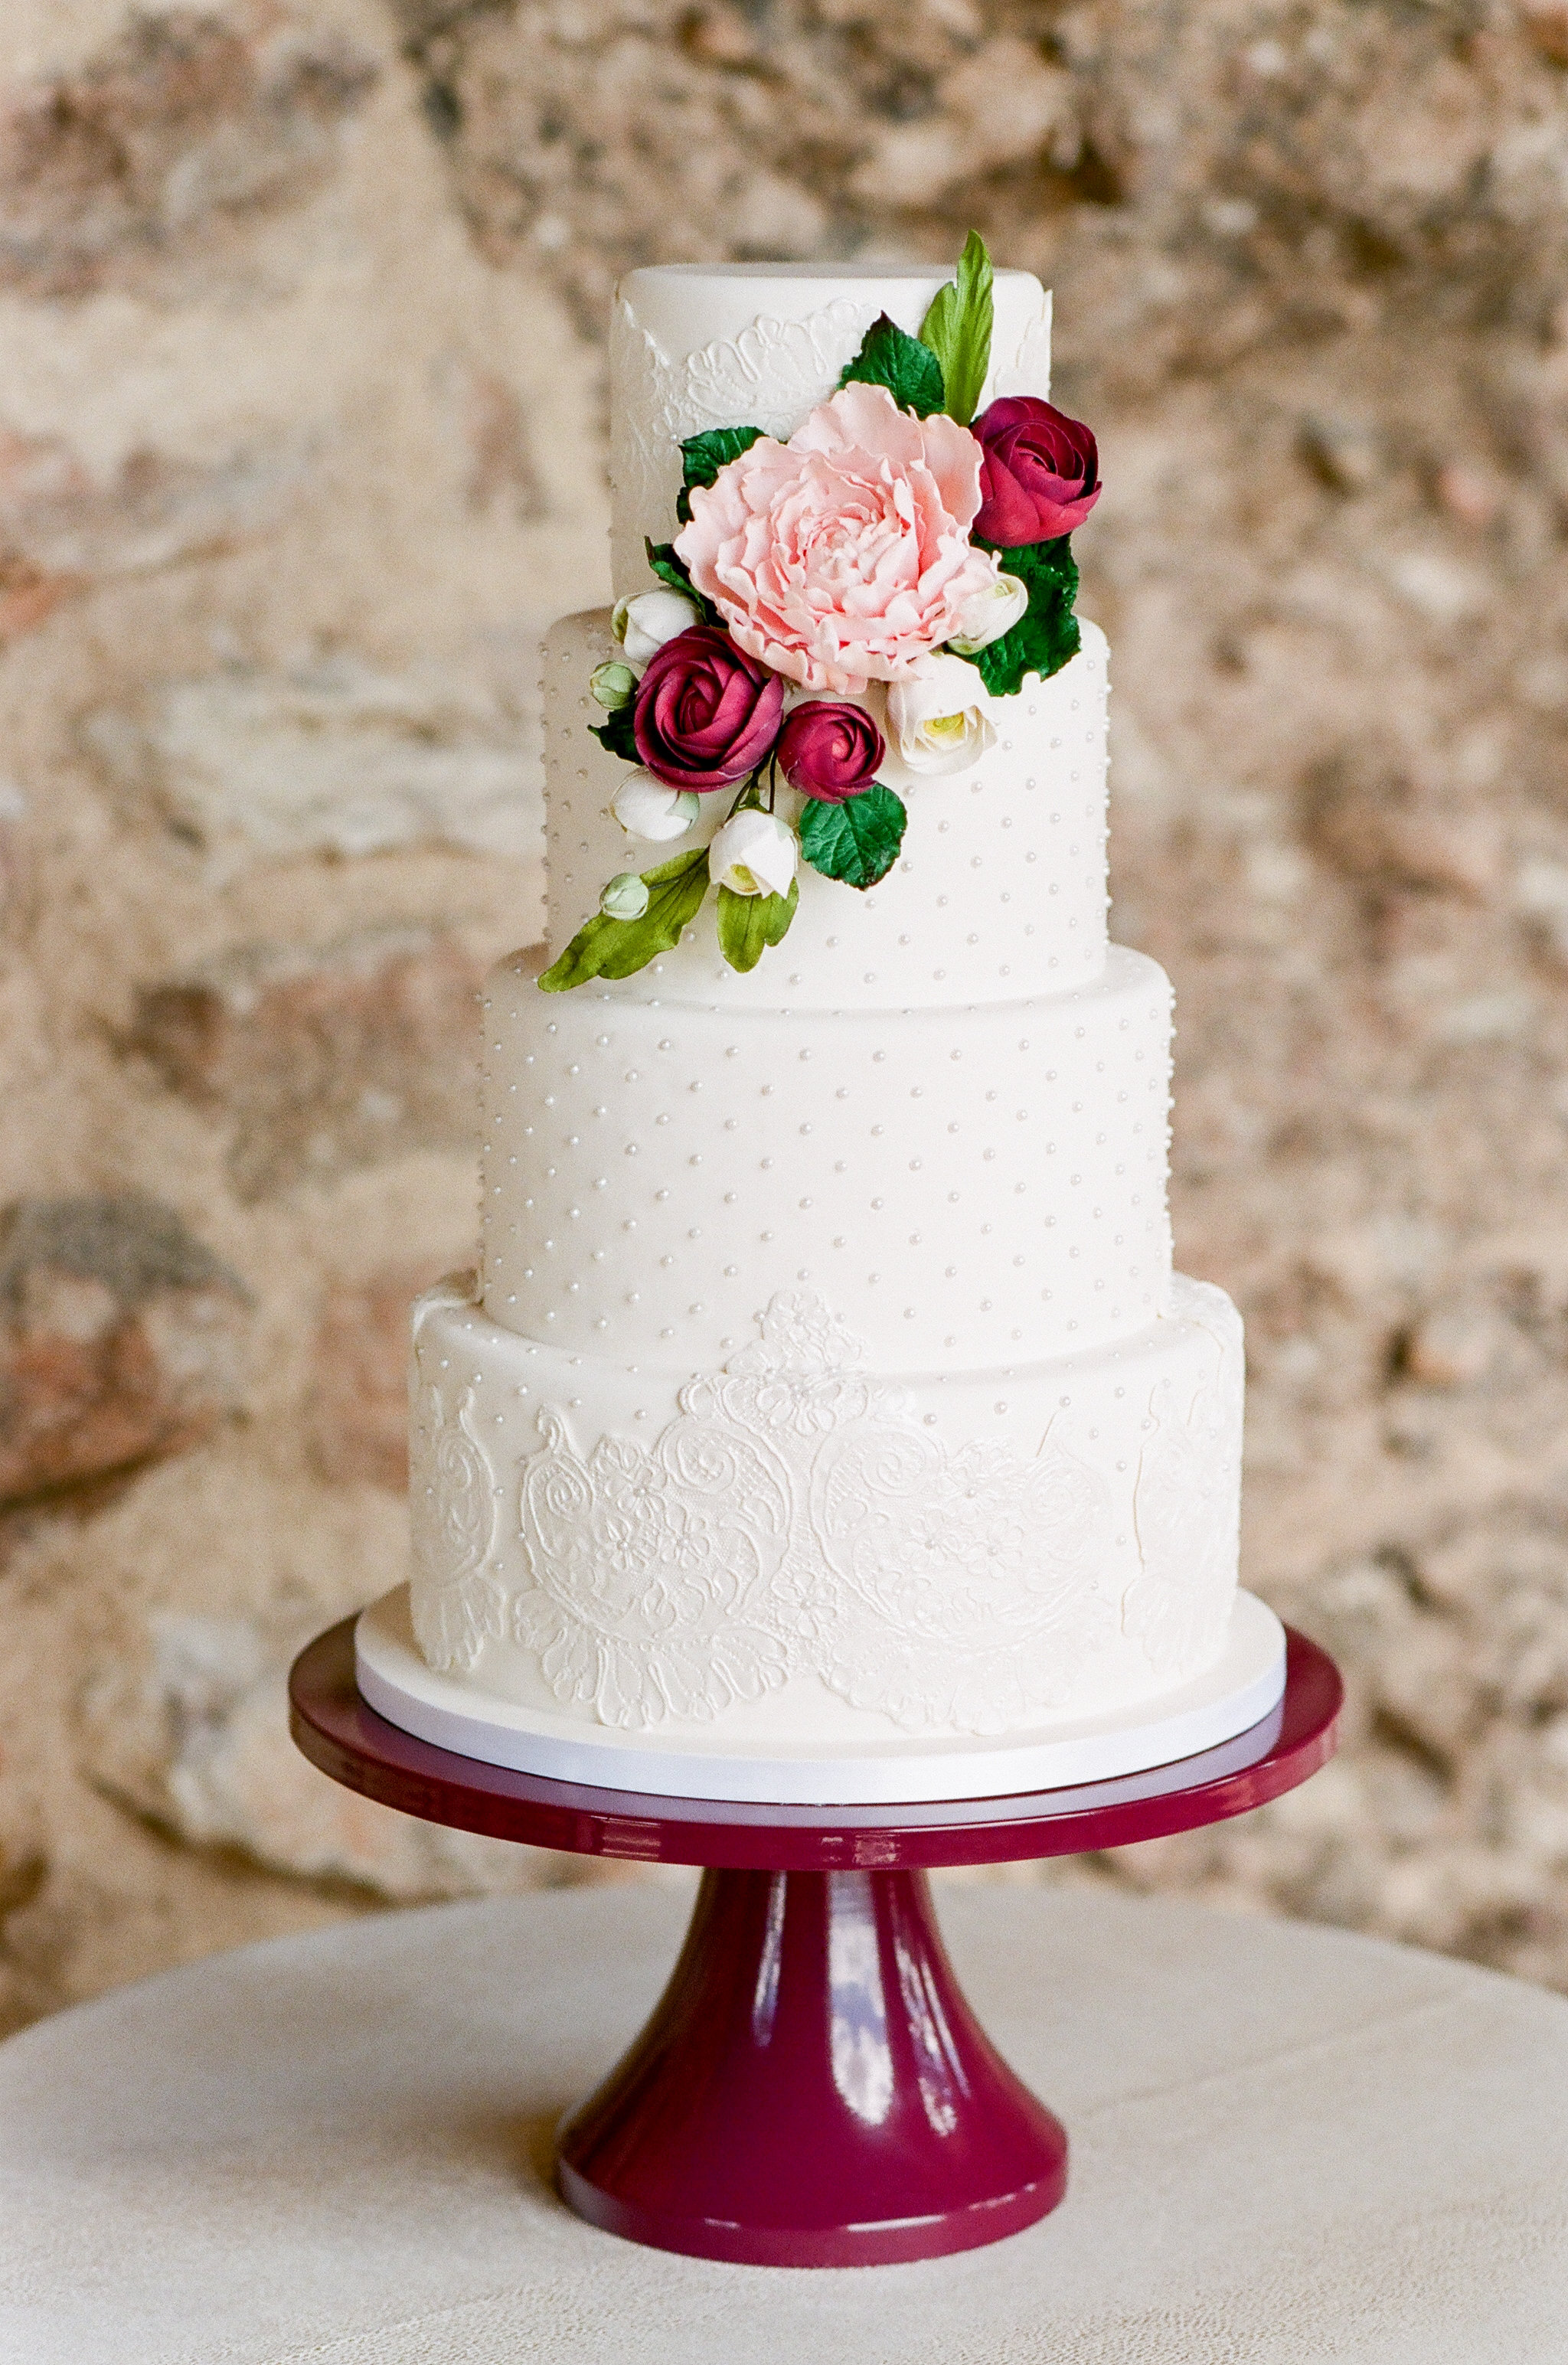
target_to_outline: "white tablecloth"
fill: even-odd
[[[554,1893],[376,1918],[214,1958],[59,2016],[0,2046],[0,2356],[7,2365],[1563,2365],[1568,2359],[1568,2002],[1468,1967],[1317,1929],[1226,1918],[1174,1904],[1005,1888],[946,1891],[941,1914],[961,1977],[992,2036],[1070,2125],[1074,2158],[1068,2202],[1041,2225],[999,2247],[930,2264],[843,2272],[780,2272],[675,2259],[600,2235],[567,2214],[547,2182],[551,2122],[599,2076],[644,2014],[673,1956],[685,1912],[678,1896],[633,1889]]]

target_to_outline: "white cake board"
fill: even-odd
[[[768,1755],[703,1741],[678,1743],[544,1714],[488,1696],[428,1667],[412,1635],[406,1584],[362,1612],[355,1631],[357,1682],[365,1704],[389,1721],[429,1743],[485,1763],[566,1782],[627,1792],[738,1802],[792,1804],[908,1803],[1025,1794],[1110,1779],[1177,1761],[1223,1743],[1263,1721],[1283,1698],[1286,1638],[1278,1618],[1256,1597],[1238,1593],[1224,1653],[1213,1669],[1149,1703],[1012,1735],[935,1742],[894,1738],[831,1755],[775,1748]]]

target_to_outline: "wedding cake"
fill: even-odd
[[[1220,1290],[1174,1274],[1166,1199],[1172,999],[1157,964],[1106,941],[1106,641],[1076,613],[1070,538],[1099,494],[1093,437],[1049,405],[1049,296],[970,241],[957,273],[745,265],[637,269],[616,292],[610,352],[615,608],[557,623],[543,644],[549,943],[499,963],[483,993],[482,1268],[423,1296],[413,1313],[413,1575],[407,1605],[361,1627],[361,1682],[398,1721],[507,1763],[607,1782],[626,1776],[700,1795],[901,1798],[1007,1788],[1050,1765],[1117,1771],[1240,1732],[1279,1697],[1280,1630],[1236,1585],[1243,1366],[1240,1318]]]

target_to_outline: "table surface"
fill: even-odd
[[[1068,2201],[1042,2224],[994,2248],[910,2267],[794,2273],[691,2261],[618,2242],[574,2218],[548,2183],[551,2125],[599,2076],[642,2021],[675,1954],[686,1896],[633,1885],[392,1913],[210,1959],[60,2015],[0,2046],[0,2353],[9,2365],[1560,2365],[1568,2353],[1568,2001],[1468,1967],[1337,1933],[1095,1892],[937,1883],[942,1917],[959,1974],[992,2037],[1070,2125],[1074,2155]]]

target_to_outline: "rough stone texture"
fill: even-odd
[[[191,1237],[171,1209],[129,1194],[118,1198],[21,1201],[0,1215],[0,1511],[73,1486],[119,1475],[193,1444],[242,1401],[242,1335],[251,1296],[238,1278]]]
[[[405,1495],[409,1474],[409,1306],[411,1299],[441,1277],[430,1269],[397,1263],[372,1275],[363,1283],[336,1283],[330,1287],[323,1306],[315,1354],[315,1382],[308,1410],[308,1442],[312,1463],[324,1478],[342,1484],[364,1482]]]
[[[389,1269],[426,1277],[466,1261],[475,1231],[471,987],[483,963],[539,933],[536,635],[554,611],[603,596],[604,498],[579,422],[593,413],[595,366],[543,284],[487,265],[452,207],[419,90],[378,0],[185,12],[100,0],[12,0],[0,25],[0,1041],[5,1045],[0,1203],[158,1202],[200,1266],[140,1283],[27,1263],[28,1314],[89,1416],[63,1438],[7,1416],[0,1430],[6,1485],[28,1490],[0,1529],[0,2025],[206,1948],[417,1895],[564,1870],[446,1844],[339,1796],[292,1752],[279,1704],[287,1653],[304,1634],[396,1582],[406,1564],[406,1508],[390,1485]]]
[[[324,946],[267,944],[234,947],[185,978],[141,991],[126,1048],[144,1055],[170,1090],[230,1113],[234,1122],[227,1165],[235,1193],[246,1204],[350,1167],[373,1165],[421,1147],[465,1149],[473,1138],[476,1104],[474,1070],[476,991],[487,964],[450,937],[416,925],[383,925]]]
[[[99,577],[143,574],[174,562],[221,551],[272,522],[308,473],[308,454],[284,448],[233,451],[211,465],[173,459],[156,449],[140,445],[126,454],[107,481],[97,480],[63,440],[51,436],[28,437],[0,429],[0,644],[31,629],[63,600]]]
[[[0,279],[36,296],[75,296],[132,276],[151,260],[195,244],[227,219],[302,200],[331,169],[337,127],[360,106],[377,76],[375,60],[343,39],[287,24],[264,5],[224,16],[185,8],[131,15],[118,36],[74,71],[58,73],[15,94],[0,122]]]
[[[17,2017],[210,1945],[498,1875],[445,1843],[370,1825],[289,1756],[275,1688],[290,1641],[395,1581],[406,1544],[393,1475],[390,1274],[462,1263],[472,1246],[472,1151],[420,1109],[441,1026],[398,1017],[380,1048],[345,947],[418,940],[409,977],[441,977],[536,932],[533,632],[603,589],[599,340],[612,275],[631,262],[710,255],[950,255],[969,222],[1056,286],[1059,398],[1100,430],[1108,492],[1079,543],[1087,592],[1115,648],[1114,925],[1170,967],[1180,1006],[1175,1194],[1182,1262],[1238,1294],[1251,1337],[1247,1577],[1342,1654],[1353,1689],[1344,1756],[1302,1793],[1245,1823],[1056,1876],[1130,1879],[1383,1929],[1568,1984],[1568,29],[1558,0],[1219,0],[1204,8],[997,0],[304,0],[293,12],[123,13],[117,0],[14,0],[0,22],[0,1021],[7,1065],[0,1200],[155,1194],[256,1294],[244,1415],[89,1508],[50,1508],[11,1551],[0,1696],[0,2010]]]
[[[83,720],[82,736],[122,793],[149,804],[174,834],[207,853],[210,878],[260,862],[322,852],[357,857],[424,842],[519,856],[537,850],[536,757],[528,722],[457,682],[383,675],[340,655],[271,678],[241,669],[143,690],[131,708],[96,710]],[[470,506],[487,507],[527,464],[521,445],[509,443],[505,418],[474,420],[473,461],[465,493]]]
[[[310,1620],[292,1631],[263,1632],[251,1620],[159,1611],[113,1654],[88,1668],[80,1729],[90,1777],[110,1796],[197,1846],[234,1848],[271,1870],[319,1882],[349,1884],[375,1896],[405,1901],[489,1889],[536,1887],[551,1877],[553,1860],[543,1853],[414,1821],[321,1780],[293,1746],[279,1746],[287,1716],[285,1674],[293,1653],[309,1638]]]

